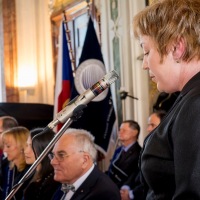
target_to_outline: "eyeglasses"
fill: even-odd
[[[51,153],[48,154],[49,159],[51,160],[55,158],[57,158],[55,159],[59,162],[63,162],[65,157],[68,157],[76,153],[78,153],[76,152],[69,154],[63,153],[59,153],[55,154],[51,152]],[[79,151],[78,152],[85,152],[81,150]]]

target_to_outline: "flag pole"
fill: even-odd
[[[75,77],[76,66],[75,57],[73,52],[71,38],[70,31],[68,27],[68,23],[66,15],[65,10],[63,10],[64,22],[66,29],[65,31],[67,36],[68,40],[67,39],[69,46],[68,44],[69,48],[69,49],[71,60],[72,65],[73,77]]]
[[[90,15],[90,7],[89,3],[90,5],[90,0],[86,0],[87,6],[87,11],[89,17]]]

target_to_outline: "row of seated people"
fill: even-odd
[[[1,195],[2,195],[1,199],[6,199],[6,198],[12,190],[13,186],[17,184],[29,169],[36,159],[43,151],[49,143],[54,137],[54,132],[50,130],[45,134],[39,134],[44,129],[38,128],[30,131],[26,128],[22,126],[17,126],[7,130],[2,133],[3,148],[4,154],[1,167],[2,171],[2,181],[1,185],[2,191]],[[48,157],[44,157],[44,158],[41,162],[37,167],[33,175],[32,173],[16,193],[14,197],[19,200],[44,199],[50,199],[59,185],[59,183],[53,180],[53,168],[50,163]]]
[[[138,162],[141,149],[137,141],[140,131],[140,127],[138,123],[132,120],[128,120],[121,123],[119,134],[119,139],[122,145],[115,152],[108,171],[106,172],[107,176],[97,169],[96,162],[96,150],[92,136],[86,131],[75,129],[68,129],[69,134],[64,134],[56,144],[52,152],[49,157],[45,157],[37,167],[35,171],[17,191],[13,198],[19,200],[44,199],[51,199],[55,200],[64,199],[66,195],[68,199],[75,199],[76,196],[82,195],[84,199],[115,199],[127,200],[130,199],[145,199],[145,193],[140,180],[140,174],[138,166]],[[14,185],[18,183],[27,171],[53,138],[55,134],[51,129],[44,134],[42,128],[38,128],[30,131],[26,128],[20,126],[16,123],[13,128],[6,130],[5,125],[2,129],[3,133],[1,137],[4,145],[4,153],[2,156],[1,167],[2,171],[1,176],[1,199],[4,200],[8,196]],[[147,131],[149,132],[157,126],[164,115],[161,111],[150,115]],[[75,187],[74,191],[64,192],[67,183],[74,183]],[[1,121],[12,121],[10,117],[4,118],[0,118],[0,128],[1,126]],[[92,185],[92,179],[96,181],[94,177],[98,178],[98,182]],[[89,190],[89,186],[93,188],[99,188],[93,192]],[[91,177],[91,180],[84,181],[88,176]],[[81,155],[80,159],[75,157]],[[107,183],[101,184],[103,180]],[[75,196],[74,192],[78,189]]]
[[[15,192],[13,195],[9,196],[11,192],[24,176],[38,157],[43,151],[55,135],[53,131],[40,132],[44,129],[39,128],[29,131],[27,128],[17,125],[2,131],[1,137],[3,145],[3,153],[1,156],[1,199],[4,200],[8,197],[12,200],[64,200],[72,199],[73,200],[83,199],[88,200],[121,200],[119,189],[117,187],[107,175],[98,169],[96,162],[97,150],[94,142],[94,138],[88,131],[77,129],[68,129],[55,144],[51,152],[38,165],[35,170]]]
[[[136,121],[132,120],[124,120],[121,125],[118,136],[120,145],[115,151],[109,167],[106,173],[113,181],[118,187],[120,191],[121,196],[121,200],[131,200],[129,199],[141,200],[146,199],[146,189],[143,184],[141,179],[141,175],[139,167],[139,159],[141,151],[141,148],[138,142],[138,138],[140,133],[140,126]],[[147,126],[147,132],[148,134],[159,125],[164,116],[165,116],[166,112],[162,110],[159,110],[154,112],[149,116]]]

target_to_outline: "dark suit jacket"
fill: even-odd
[[[3,183],[5,183],[7,179],[7,175],[9,168],[9,162],[6,157],[2,154],[0,157],[0,199],[5,199],[3,198],[5,191],[3,194],[3,190],[4,192],[6,188],[6,185]]]
[[[143,152],[141,158],[141,170],[145,181],[149,189],[147,195],[147,199],[170,200],[193,200],[200,199],[200,73],[198,73],[184,86],[176,102],[157,128],[148,136],[144,143]]]
[[[141,149],[141,148],[137,141],[136,143],[133,144],[126,153],[122,156],[122,147],[120,147],[117,149],[116,150],[110,164],[109,169],[107,173],[112,180],[116,183],[119,188],[126,182],[129,176],[132,176],[133,180],[136,177],[139,171],[138,162]]]
[[[92,172],[91,173],[74,194],[71,199],[72,200],[119,200],[121,199],[119,191],[115,184],[102,172],[95,166]],[[53,200],[59,200],[62,198],[63,194],[64,193],[60,190],[55,193]]]
[[[124,183],[124,185],[128,185],[132,191],[134,196],[134,200],[145,200],[146,198],[146,194],[145,187],[143,182],[141,182],[141,175],[140,171],[136,177],[134,177],[130,176],[128,180]]]

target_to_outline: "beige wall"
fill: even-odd
[[[17,36],[18,58],[18,81],[16,84],[21,87],[20,94],[20,102],[27,102],[42,103],[53,104],[54,100],[54,74],[53,70],[51,33],[50,18],[48,6],[49,0],[16,0]]]

